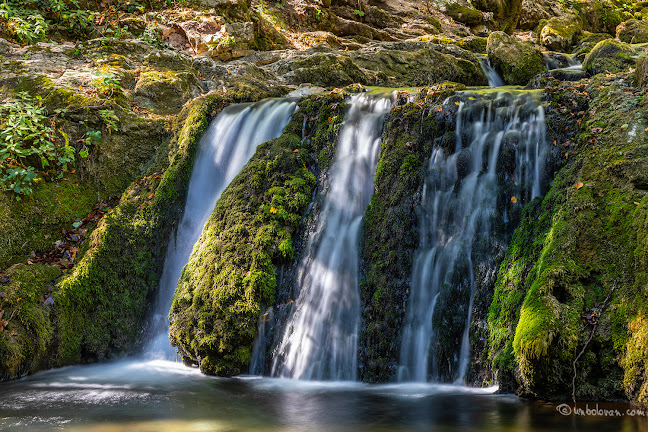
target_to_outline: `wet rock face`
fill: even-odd
[[[488,57],[492,64],[501,74],[507,84],[518,85],[526,85],[529,80],[539,73],[546,71],[544,59],[541,53],[536,49],[520,42],[503,32],[494,32],[488,37],[487,48]]]
[[[616,29],[616,38],[625,43],[635,44],[648,42],[648,22],[632,19],[619,24]]]
[[[591,75],[605,72],[616,73],[623,71],[635,63],[633,57],[635,53],[634,49],[628,44],[611,39],[599,42],[585,58],[583,65],[583,69]]]

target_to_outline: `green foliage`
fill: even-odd
[[[74,161],[75,150],[69,143],[68,137],[62,133],[64,144],[57,143],[57,135],[53,120],[48,117],[46,109],[40,105],[42,101],[39,97],[34,98],[27,93],[22,92],[17,94],[16,98],[0,106],[0,114],[3,118],[0,122],[0,184],[3,189],[16,192],[16,198],[20,200],[20,195],[30,195],[33,191],[33,183],[37,176],[37,170],[44,170],[52,165],[55,170],[67,171],[68,165]]]
[[[9,36],[20,42],[31,43],[41,41],[49,34],[58,34],[73,38],[84,38],[90,36],[94,30],[97,13],[80,9],[79,4],[74,0],[29,0],[23,1],[9,0],[0,4],[0,33],[4,27]]]

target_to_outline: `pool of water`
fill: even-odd
[[[579,403],[574,413],[574,406],[531,402],[509,395],[494,394],[495,388],[477,389],[448,385],[417,384],[373,385],[344,382],[310,382],[252,377],[229,379],[208,377],[180,364],[166,361],[130,361],[69,367],[47,371],[16,381],[0,383],[0,431],[70,431],[133,432],[274,431],[573,431],[619,432],[648,430],[647,418],[626,404],[601,404],[595,412],[596,403]]]

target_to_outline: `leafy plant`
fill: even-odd
[[[353,11],[354,14],[361,18],[364,17],[365,13],[365,12],[357,9]]]
[[[19,92],[14,99],[0,106],[0,153],[0,188],[14,192],[19,195],[15,198],[20,199],[20,195],[28,195],[32,193],[32,184],[36,177],[36,165],[40,165],[40,170],[44,170],[52,165],[66,171],[70,163],[74,162],[75,151],[73,147],[69,145],[69,137],[61,131],[64,141],[63,145],[57,145],[56,138],[56,131],[53,120],[48,117],[46,109],[40,106],[41,101],[39,97],[34,98],[25,92]]]
[[[99,72],[94,74],[99,77],[92,82],[92,86],[96,89],[99,95],[104,96],[110,97],[114,94],[115,90],[120,89],[120,85],[121,81],[116,75],[110,72]]]
[[[113,110],[100,110],[99,113],[105,124],[109,134],[113,131],[118,131],[117,124],[119,119]]]

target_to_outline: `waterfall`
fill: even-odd
[[[487,78],[490,87],[500,87],[506,85],[496,70],[491,64],[489,59],[485,57],[480,57],[479,62],[482,69]]]
[[[294,99],[269,99],[253,104],[244,104],[232,105],[224,109],[211,123],[201,139],[190,179],[186,203],[182,219],[176,231],[170,238],[157,298],[153,308],[152,319],[148,334],[149,338],[144,350],[145,357],[173,359],[176,355],[175,350],[170,345],[168,337],[169,322],[168,315],[178,280],[195,244],[221,193],[240,171],[253,155],[258,145],[279,136],[297,107]]]
[[[480,250],[489,248],[497,234],[496,226],[508,225],[507,207],[525,204],[541,193],[541,178],[544,172],[548,149],[545,137],[545,121],[543,108],[530,91],[517,94],[494,93],[483,95],[466,93],[454,101],[446,101],[445,106],[457,103],[456,133],[456,147],[452,149],[434,148],[428,165],[426,181],[422,193],[420,224],[420,246],[415,257],[408,308],[404,327],[399,372],[399,381],[419,381],[438,380],[440,376],[436,348],[438,342],[454,353],[449,362],[451,380],[461,383],[465,378],[470,357],[470,327],[476,284],[476,264],[474,244],[480,241]],[[442,330],[434,315],[439,307],[456,309],[466,320],[457,319],[452,322],[463,322],[463,329],[452,334],[461,334],[461,340],[436,340],[435,333]],[[447,299],[441,307],[439,297]],[[449,375],[447,367],[442,375]]]
[[[311,236],[298,271],[298,283],[300,290],[294,311],[287,324],[273,364],[272,375],[307,380],[355,380],[357,367],[357,343],[360,318],[360,298],[358,279],[359,232],[363,215],[373,193],[375,172],[380,152],[383,122],[392,105],[391,99],[360,94],[351,97],[349,110],[339,136],[337,153],[330,172],[330,184],[324,194],[324,200],[315,231]]]

